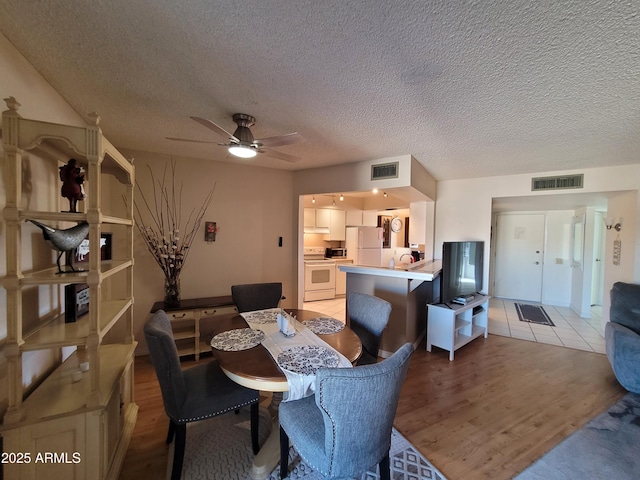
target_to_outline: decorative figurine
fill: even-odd
[[[89,233],[89,224],[86,222],[81,222],[75,226],[64,230],[54,228],[31,219],[25,219],[41,229],[43,233],[44,240],[51,248],[60,252],[56,261],[58,268],[58,273],[64,273],[82,271],[75,269],[72,262],[69,263],[70,270],[65,271],[61,269],[60,260],[63,253],[72,251],[79,246]],[[74,257],[70,256],[71,260]]]
[[[60,179],[63,183],[61,189],[61,195],[69,200],[70,207],[69,212],[75,213],[76,211],[77,201],[83,199],[85,195],[82,187],[85,178],[82,169],[77,164],[76,159],[71,158],[66,165],[60,167]]]

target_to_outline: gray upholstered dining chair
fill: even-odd
[[[349,318],[349,326],[358,336],[362,343],[362,354],[356,364],[359,365],[364,365],[376,363],[378,359],[378,353],[381,336],[388,323],[390,314],[392,308],[390,303],[377,297],[362,293],[351,291],[347,297],[347,310]]]
[[[281,403],[279,407],[281,461],[280,472],[282,480],[288,476],[288,456],[290,439],[304,462],[326,478],[350,478],[361,474],[371,467],[379,465],[381,479],[390,479],[390,464],[389,453],[393,423],[399,398],[401,386],[405,378],[413,346],[407,342],[390,357],[374,365],[357,366],[352,368],[324,368],[317,370],[315,395],[299,400]]]
[[[262,283],[235,285],[231,286],[232,299],[237,308],[239,313],[279,307],[278,306],[282,297],[282,283]]]
[[[166,443],[171,443],[175,434],[176,439],[171,479],[180,480],[186,441],[186,424],[240,409],[251,404],[251,429],[252,447],[255,454],[258,450],[259,392],[239,385],[228,378],[214,360],[183,370],[181,366],[169,319],[163,310],[158,310],[148,321],[143,328],[150,356],[160,385],[165,411],[170,421]]]

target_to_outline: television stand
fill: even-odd
[[[456,304],[437,305],[429,304],[427,316],[427,331],[426,350],[431,353],[432,345],[450,351],[449,360],[454,361],[454,351],[482,335],[487,339],[488,333],[488,311],[489,297],[482,294],[477,294],[464,305]]]

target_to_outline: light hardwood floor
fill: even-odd
[[[448,352],[435,348],[431,354],[425,351],[423,342],[412,357],[407,378],[403,386],[395,422],[395,427],[450,480],[487,479],[495,480],[511,478],[562,440],[627,393],[616,381],[605,355],[495,335],[486,339],[477,339],[457,351],[453,362],[448,361]],[[161,479],[165,472],[167,457],[166,434],[168,424],[155,374],[148,357],[137,357],[136,362],[136,400],[140,408],[138,418],[120,480]],[[185,367],[195,365],[194,361],[185,361]]]

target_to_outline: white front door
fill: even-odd
[[[545,229],[545,214],[498,214],[496,221],[494,296],[541,303]]]

